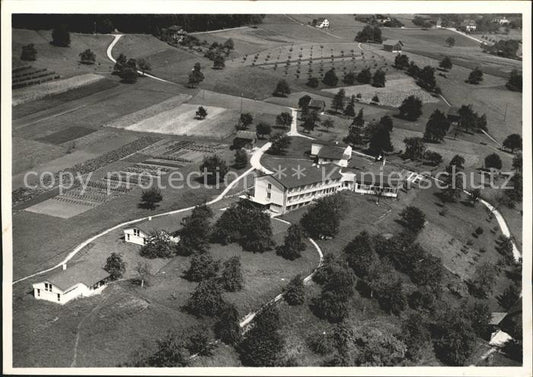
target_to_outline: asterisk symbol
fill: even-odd
[[[305,177],[304,170],[305,172],[306,168],[304,168],[299,165],[298,164],[297,168],[290,168],[295,172],[291,175],[297,177],[297,179],[302,179],[300,178]]]
[[[278,165],[278,167],[274,169],[273,177],[280,179],[285,177],[288,175],[284,172],[288,169],[279,165]]]

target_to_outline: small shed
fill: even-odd
[[[233,144],[234,148],[240,148],[251,149],[254,147],[257,140],[257,135],[254,131],[250,131],[241,130],[236,133],[235,139],[234,137]]]
[[[124,241],[142,246],[147,244],[150,240],[151,234],[154,232],[161,232],[165,234],[168,238],[170,242],[178,243],[180,240],[179,236],[174,237],[169,233],[165,230],[160,228],[165,225],[157,221],[148,220],[144,222],[133,225],[124,229]]]
[[[457,123],[460,119],[459,108],[454,106],[452,106],[448,111],[447,116],[448,120],[452,123]]]
[[[308,105],[308,109],[312,111],[317,111],[318,113],[322,113],[325,109],[326,108],[326,104],[325,101],[316,99],[312,99],[309,103]]]
[[[404,45],[403,41],[397,40],[387,40],[383,42],[383,50],[395,53],[400,53],[402,52],[402,48]]]
[[[330,24],[329,20],[327,18],[321,17],[320,18],[314,19],[313,18],[312,25],[315,26],[317,28],[329,28]]]

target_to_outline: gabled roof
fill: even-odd
[[[253,140],[257,139],[257,136],[255,132],[251,131],[250,131],[241,130],[237,132],[235,138],[249,140]]]
[[[491,314],[491,318],[489,322],[489,325],[497,325],[506,317],[507,313],[505,312],[492,312]]]
[[[306,163],[302,161],[298,161],[297,167],[283,166],[287,169],[283,173],[277,174],[275,173],[269,176],[278,182],[283,186],[288,189],[316,183],[324,182],[328,180],[337,180],[343,178],[340,172],[340,168],[334,165],[313,166],[310,162]],[[299,169],[300,174],[297,174],[297,169]]]
[[[326,145],[322,147],[318,153],[319,158],[339,160],[345,158],[345,153],[346,147],[334,146],[328,145]]]
[[[83,262],[71,265],[67,264],[67,269],[58,272],[51,276],[46,280],[63,291],[65,291],[74,286],[80,283],[82,283],[88,287],[90,287],[102,280],[109,277],[109,273],[104,270],[102,266],[95,265],[95,263]]]
[[[177,25],[173,25],[167,28],[169,29],[167,30],[172,31],[179,31],[183,29],[182,26]]]
[[[399,45],[404,46],[403,42],[399,40],[394,40],[390,39],[383,42],[383,45],[392,46],[396,46],[394,45],[401,44]]]
[[[326,106],[325,101],[317,99],[313,99],[309,102],[308,107],[313,108],[322,108]]]
[[[164,216],[155,217],[150,220],[148,220],[137,223],[124,227],[123,230],[132,229],[138,229],[147,234],[149,234],[155,231],[166,231],[171,232],[174,227],[179,227],[179,223],[173,223],[176,221],[172,217]]]

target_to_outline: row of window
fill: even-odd
[[[38,289],[35,291],[37,291],[36,294],[37,292],[37,297],[40,297],[40,291],[42,290]],[[58,292],[57,296],[57,300],[59,303],[61,296]],[[48,290],[47,285],[50,285],[51,288],[51,284],[45,283],[45,290],[49,291]],[[51,289],[50,290],[51,292]]]

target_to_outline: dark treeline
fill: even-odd
[[[108,33],[117,28],[120,32],[129,33],[159,34],[160,29],[173,25],[182,26],[186,32],[214,30],[224,28],[236,27],[244,25],[261,23],[264,15],[236,14],[15,14],[12,19],[13,27],[38,30],[49,30],[61,24],[66,24],[70,32],[91,33]]]

